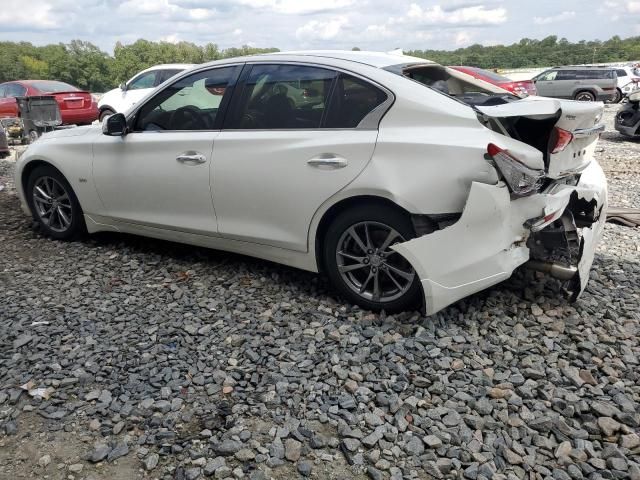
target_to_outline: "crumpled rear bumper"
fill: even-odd
[[[597,202],[598,216],[591,226],[580,228],[582,246],[578,263],[579,291],[575,296],[579,295],[586,286],[597,243],[601,236],[606,217],[607,195],[606,179],[599,165],[594,161],[585,169],[578,184],[574,186],[557,184],[542,193],[528,197],[511,200],[509,191],[504,184],[489,185],[477,182],[473,183],[462,215],[456,223],[446,228],[391,247],[409,261],[419,276],[424,292],[426,313],[432,314],[460,299],[489,287],[510,277],[516,268],[529,260],[530,252],[527,243],[533,223],[538,231],[559,219],[567,208],[574,192],[580,200]]]

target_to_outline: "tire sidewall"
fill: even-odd
[[[588,91],[580,91],[576,93],[574,99],[577,101],[588,101],[592,102],[595,101],[595,95],[592,93]],[[579,97],[584,94],[589,95],[590,100],[579,100]]]
[[[349,209],[339,214],[331,223],[324,237],[322,252],[324,268],[327,275],[336,289],[351,302],[369,310],[376,311],[384,310],[389,313],[414,309],[419,307],[422,292],[422,288],[417,275],[414,277],[412,285],[406,293],[393,301],[382,303],[373,301],[360,297],[346,284],[339,272],[335,256],[338,242],[343,233],[353,225],[365,221],[377,222],[385,224],[395,229],[407,240],[414,238],[415,234],[413,226],[409,218],[402,212],[386,205],[361,205]]]
[[[25,194],[34,219],[37,222],[41,232],[49,237],[60,240],[71,240],[79,238],[86,230],[82,210],[73,189],[61,173],[56,169],[50,166],[43,165],[36,168],[31,173],[27,181],[27,186]],[[53,178],[63,186],[67,193],[70,199],[72,207],[72,215],[70,228],[63,232],[58,232],[53,230],[47,225],[42,220],[38,214],[33,201],[33,189],[35,184],[38,179],[45,176]]]

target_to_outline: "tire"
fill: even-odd
[[[622,91],[618,88],[616,88],[615,96],[614,97],[611,101],[611,103],[619,103],[622,99],[623,98]]]
[[[43,234],[58,240],[75,240],[87,232],[81,207],[76,196],[68,182],[60,172],[51,166],[43,165],[34,169],[29,176],[27,183],[26,195],[29,206]]]
[[[108,116],[115,114],[116,113],[112,110],[108,108],[105,109],[101,111],[100,112],[99,117],[99,121],[101,122]]]
[[[377,311],[384,310],[389,313],[419,308],[422,290],[420,282],[412,267],[401,255],[390,250],[388,246],[415,238],[414,229],[410,219],[403,213],[391,206],[379,204],[371,204],[357,206],[341,212],[330,224],[324,237],[322,249],[325,270],[335,288],[349,301],[368,310]],[[378,295],[374,294],[376,275],[378,280]],[[368,245],[373,248],[362,249]]]
[[[592,92],[584,90],[586,91],[581,91],[577,92],[574,96],[574,99],[578,101],[588,101],[592,102],[596,100],[595,96]]]

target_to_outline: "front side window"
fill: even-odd
[[[327,101],[336,72],[328,69],[296,65],[254,65],[247,79],[229,128],[242,129],[287,129],[320,128],[326,108]]]
[[[331,102],[331,105],[327,116],[326,127],[331,128],[355,128],[365,117],[369,113],[386,100],[388,94],[366,81],[347,74],[341,73],[338,79]]]
[[[147,72],[140,75],[130,82],[127,87],[127,90],[132,90],[152,88],[155,86],[157,71],[150,71],[152,72]]]
[[[6,96],[6,89],[7,85],[0,85],[0,98],[5,98]]]
[[[555,80],[558,75],[558,71],[553,70],[555,71],[551,71],[543,73],[539,78],[540,81],[551,81]]]
[[[239,66],[229,66],[195,73],[177,81],[154,96],[139,111],[135,125],[135,131],[156,131],[169,130],[173,131],[192,130],[212,130],[220,128],[218,113],[224,100],[228,100],[231,93],[230,82],[235,79]]]

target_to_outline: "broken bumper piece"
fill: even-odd
[[[491,185],[473,182],[461,217],[454,225],[391,247],[409,261],[419,276],[424,292],[426,314],[432,314],[460,299],[496,284],[510,277],[515,269],[530,259],[530,251],[527,242],[533,230],[541,231],[564,218],[569,218],[574,228],[565,236],[575,233],[579,252],[574,260],[577,271],[576,278],[571,280],[574,284],[574,299],[583,291],[587,283],[597,244],[601,236],[606,216],[607,192],[605,176],[597,162],[592,162],[582,174],[579,182],[576,186],[555,184],[542,193],[512,200],[508,188],[503,184]],[[593,206],[594,214],[587,220],[580,209],[586,205]]]

